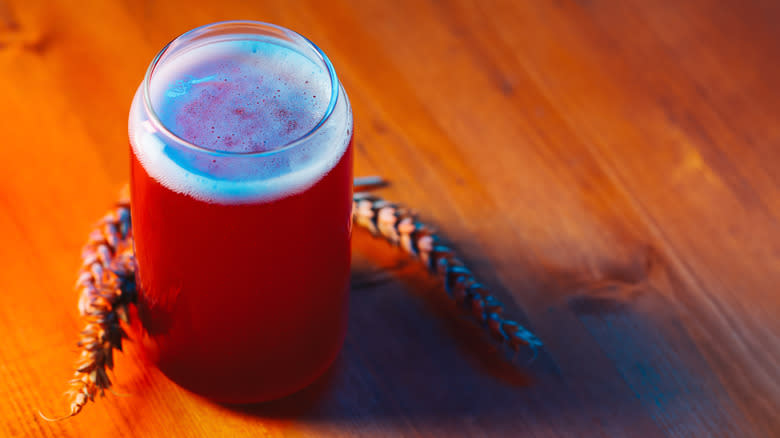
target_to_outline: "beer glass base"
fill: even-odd
[[[263,403],[269,403],[298,393],[313,384],[326,374],[338,357],[343,347],[343,339],[342,344],[331,356],[312,372],[281,388],[277,387],[268,391],[260,389],[248,391],[246,387],[242,388],[228,388],[224,391],[216,392],[212,390],[204,390],[202,385],[193,384],[189,379],[183,378],[178,371],[181,367],[167,367],[158,361],[153,350],[142,348],[142,354],[146,362],[154,366],[171,381],[184,390],[218,404],[231,405],[251,405]],[[208,380],[209,376],[203,374],[201,382]],[[197,368],[197,363],[192,365]]]

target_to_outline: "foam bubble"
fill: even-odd
[[[204,201],[218,203],[239,203],[268,201],[299,192],[313,185],[335,166],[344,153],[351,137],[352,123],[351,109],[343,89],[339,89],[339,98],[327,121],[312,134],[289,148],[282,147],[312,130],[326,113],[331,93],[330,75],[325,67],[275,40],[218,40],[214,39],[174,54],[157,65],[150,84],[150,100],[160,122],[175,135],[208,150],[196,150],[183,145],[161,129],[159,124],[147,113],[143,100],[143,89],[139,88],[131,107],[129,130],[133,151],[149,175],[168,188]],[[235,154],[264,151],[263,156]]]

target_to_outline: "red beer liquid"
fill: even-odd
[[[221,199],[219,177],[213,186],[183,185],[156,177],[147,169],[166,156],[144,162],[144,138],[134,135],[131,121],[131,176],[133,229],[138,267],[139,307],[144,350],[165,374],[183,387],[217,401],[233,403],[256,402],[280,397],[307,385],[326,370],[340,350],[345,335],[349,281],[352,193],[352,153],[351,126],[344,138],[323,137],[323,141],[343,141],[331,168],[320,175],[313,173],[279,193],[264,192],[256,197],[249,185],[243,194],[241,183],[226,184],[225,199]],[[258,53],[239,45],[219,47],[168,76],[186,78],[159,85],[165,93],[155,109],[161,122],[176,135],[211,150],[226,152],[271,152],[311,130],[324,112],[324,106],[306,102],[313,90],[299,68],[283,51],[269,55],[264,45]],[[169,161],[196,176],[212,163],[200,163],[200,170],[193,170],[192,160]],[[284,165],[261,159],[257,165],[280,166],[278,174],[285,174]],[[281,52],[289,67],[274,65]],[[198,157],[218,164],[221,157]],[[322,99],[327,106],[329,94],[309,98]]]

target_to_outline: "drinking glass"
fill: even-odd
[[[210,24],[185,33],[166,45],[154,58],[132,102],[129,124],[133,234],[137,264],[138,307],[141,344],[147,357],[173,381],[187,389],[219,402],[236,403],[257,402],[281,397],[308,385],[327,369],[340,350],[346,331],[349,281],[353,160],[351,104],[327,56],[307,38],[282,27],[260,22],[234,21]]]

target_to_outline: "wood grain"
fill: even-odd
[[[68,1],[0,0],[0,267],[0,435],[47,437],[116,436],[780,436],[780,88],[780,3],[769,0],[611,1],[345,1],[87,1],[76,7]],[[208,22],[237,18],[275,22],[306,34],[330,55],[353,103],[356,122],[356,174],[381,174],[394,182],[382,195],[416,207],[465,254],[479,276],[547,343],[544,353],[529,367],[521,356],[514,363],[454,308],[421,269],[384,244],[362,233],[355,234],[350,329],[344,351],[328,374],[304,392],[271,404],[234,408],[216,405],[183,391],[141,360],[134,346],[118,359],[116,382],[124,397],[110,395],[71,420],[48,425],[36,411],[60,412],[80,325],[72,286],[83,240],[128,176],[126,120],[130,99],[155,51],[179,33]]]

